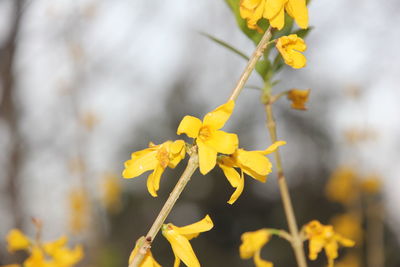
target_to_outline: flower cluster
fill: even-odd
[[[334,261],[338,256],[338,250],[340,245],[347,247],[351,247],[355,245],[355,242],[342,236],[334,231],[333,227],[329,225],[322,225],[318,220],[313,220],[303,227],[303,231],[309,241],[309,258],[314,261],[318,255],[324,248],[326,256],[328,260],[328,266],[333,267]]]
[[[177,135],[184,134],[193,139],[198,151],[200,172],[204,175],[210,172],[217,164],[223,171],[230,184],[236,189],[228,202],[229,204],[233,204],[242,193],[244,185],[244,173],[261,182],[266,182],[266,177],[272,170],[272,163],[264,156],[271,153],[278,147],[286,143],[281,141],[275,143],[265,150],[261,151],[248,151],[238,148],[239,142],[238,136],[233,133],[228,133],[221,130],[230,117],[234,109],[235,105],[234,101],[229,101],[206,114],[202,120],[192,116],[185,116],[180,123],[177,130]],[[123,172],[123,178],[131,178],[136,177],[149,170],[154,170],[149,176],[147,182],[147,186],[149,193],[156,198],[160,182],[161,176],[166,167],[175,168],[178,164],[185,157],[186,147],[184,140],[178,140],[176,141],[168,141],[160,145],[149,144],[149,148],[132,153],[131,159],[125,162],[125,169]],[[241,171],[240,175],[234,168],[239,168]]]
[[[24,261],[23,266],[26,267],[71,267],[78,263],[83,257],[83,250],[82,246],[78,245],[71,249],[67,247],[68,238],[64,236],[55,241],[42,243],[38,240],[32,240],[26,236],[18,229],[12,229],[7,236],[8,250],[12,252],[21,250],[25,250],[30,256]],[[14,264],[15,267],[22,266],[18,264]]]

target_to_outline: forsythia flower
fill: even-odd
[[[333,267],[334,261],[338,256],[338,252],[339,244],[346,247],[351,247],[355,245],[355,242],[349,239],[345,238],[338,234],[334,231],[332,226],[328,225],[322,225],[318,220],[314,220],[309,223],[305,225],[303,231],[305,232],[306,236],[309,241],[309,257],[311,260],[315,260],[319,252],[323,249],[325,250],[325,253],[328,260],[328,266]]]
[[[309,95],[310,93],[310,89],[306,90],[293,89],[289,91],[287,97],[292,103],[291,107],[294,109],[302,110],[306,110],[307,109],[305,105],[308,100]]]
[[[349,167],[341,167],[334,171],[329,180],[326,187],[326,195],[329,200],[338,202],[344,204],[350,204],[357,199],[359,195],[359,191],[357,190],[358,186],[358,180],[357,175],[353,169]]]
[[[153,172],[148,176],[147,187],[150,194],[156,198],[162,173],[163,173],[166,167],[175,168],[184,157],[186,152],[185,148],[185,144],[183,140],[178,140],[176,141],[167,141],[159,145],[149,144],[149,148],[132,153],[131,159],[125,162],[125,168],[122,174],[124,178],[133,178],[138,176],[149,170],[153,170]]]
[[[76,234],[82,232],[88,225],[90,209],[90,205],[88,197],[84,190],[80,189],[74,189],[70,194],[69,198],[70,212],[70,228],[72,232]]]
[[[210,217],[206,215],[207,216],[200,221],[183,227],[178,227],[170,223],[162,225],[162,233],[169,242],[172,248],[175,258],[174,267],[178,267],[180,264],[181,259],[185,265],[189,267],[200,267],[200,264],[195,254],[189,241],[193,238],[197,237],[200,233],[208,231],[213,228],[213,223]]]
[[[120,210],[122,204],[121,203],[121,186],[119,180],[115,175],[111,174],[106,174],[104,178],[104,181],[102,186],[103,196],[102,201],[103,199],[103,204],[107,210],[107,211],[112,212],[116,212]]]
[[[229,156],[221,156],[218,161],[218,165],[223,171],[227,179],[230,183],[236,189],[228,202],[229,204],[233,204],[238,198],[241,194],[243,190],[244,186],[244,173],[264,183],[268,174],[272,172],[272,165],[268,158],[265,157],[265,155],[269,154],[276,150],[280,146],[286,143],[283,141],[278,141],[273,144],[264,151],[248,151],[241,149],[237,149],[234,153]],[[240,174],[233,168],[241,168],[241,174]]]
[[[43,243],[35,244],[19,230],[12,229],[7,237],[7,240],[9,248],[13,248],[13,251],[20,250],[27,250],[30,255],[23,263],[23,267],[72,267],[82,259],[83,255],[83,250],[82,246],[78,245],[73,249],[66,247],[67,243],[67,239],[65,236],[55,241]],[[6,265],[9,266],[21,266],[17,264],[12,265]]]
[[[232,154],[238,148],[238,138],[236,134],[227,133],[218,129],[222,128],[231,115],[235,106],[234,101],[230,101],[218,107],[214,110],[205,115],[203,121],[195,117],[189,116],[185,116],[182,120],[178,128],[177,133],[179,135],[183,133],[192,138],[196,138],[196,143],[198,147],[200,172],[205,175],[216,166],[217,153]]]
[[[242,243],[239,248],[240,254],[241,259],[248,259],[254,256],[254,262],[257,267],[272,267],[273,265],[272,263],[261,259],[260,254],[262,248],[270,239],[270,234],[267,229],[262,229],[252,232],[247,232],[241,235]]]
[[[284,11],[286,10],[289,16],[295,19],[296,22],[301,28],[306,29],[308,26],[308,10],[306,4],[306,0],[241,0],[240,5],[240,14],[242,18],[247,20],[247,24],[250,29],[256,29],[261,32],[261,29],[257,26],[257,22],[262,18],[268,19],[271,26],[278,29],[282,29],[284,25]]]
[[[139,265],[139,267],[161,267],[161,266],[154,258],[149,248],[146,253],[142,261]],[[138,252],[140,248],[139,244],[144,241],[144,237],[141,237],[143,238],[139,239],[130,255],[129,260],[129,264],[131,264],[131,263]]]
[[[276,46],[278,50],[282,56],[286,64],[296,69],[303,68],[306,64],[306,57],[299,52],[304,52],[307,48],[305,43],[303,39],[299,37],[295,34],[291,34],[288,36],[283,36],[278,39]]]
[[[19,230],[17,229],[12,229],[7,236],[8,247],[8,251],[11,252],[13,252],[19,250],[23,250],[28,249],[31,244],[30,240]]]

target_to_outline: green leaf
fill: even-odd
[[[300,37],[304,39],[311,31],[312,29],[313,31],[314,27],[309,27],[306,29],[300,29],[293,32],[293,34],[297,34]]]
[[[256,64],[256,68],[255,66],[256,71],[260,74],[261,78],[265,81],[269,78],[268,75],[271,65],[270,61],[267,58],[259,60]]]
[[[250,39],[257,45],[260,41],[263,35],[263,34],[258,32],[255,30],[250,29],[247,27],[247,23],[240,15],[239,8],[240,0],[225,0],[225,1],[228,5],[234,14],[235,16],[236,21],[239,27],[246,36]],[[259,24],[260,28],[266,31],[269,25],[269,24],[267,20],[261,20]]]
[[[249,57],[245,54],[239,50],[235,48],[229,44],[211,35],[206,33],[200,32],[200,34],[208,38],[218,44],[226,48],[236,54],[243,58],[247,61],[249,60]]]

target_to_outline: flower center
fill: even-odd
[[[211,131],[209,127],[205,126],[201,127],[199,134],[199,138],[203,141],[205,141],[211,137]]]
[[[168,166],[169,162],[169,154],[165,147],[163,147],[159,149],[157,154],[157,158],[160,164],[163,168],[166,168]]]

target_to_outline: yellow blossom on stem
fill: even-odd
[[[169,242],[172,248],[173,252],[175,256],[174,267],[179,267],[181,260],[187,267],[200,267],[200,264],[197,258],[189,241],[190,240],[198,236],[200,233],[208,231],[213,228],[213,223],[208,214],[203,219],[193,224],[182,227],[178,227],[170,223],[162,225],[162,233]]]
[[[175,141],[167,141],[159,145],[149,144],[149,148],[132,153],[131,159],[125,162],[125,168],[122,174],[124,178],[133,178],[139,176],[145,172],[152,170],[154,171],[148,176],[147,187],[150,194],[154,197],[156,197],[160,182],[161,176],[166,167],[175,168],[184,157],[186,152],[185,148],[185,144],[183,140],[179,140]]]
[[[154,258],[150,250],[151,249],[148,249],[142,261],[139,265],[139,267],[161,267],[161,266]],[[141,242],[144,242],[144,236],[137,241],[135,246],[130,255],[129,260],[129,264],[131,264],[131,263],[139,251]]]
[[[11,229],[6,238],[7,239],[8,247],[8,251],[11,252],[17,251],[20,250],[24,250],[29,248],[31,244],[31,242],[28,237],[25,236],[20,230],[16,229]]]
[[[267,175],[272,172],[272,165],[268,158],[264,156],[273,152],[280,146],[286,143],[283,141],[277,141],[265,150],[261,151],[247,151],[242,149],[238,149],[232,154],[228,156],[223,156],[219,157],[218,162],[219,167],[222,169],[227,179],[232,186],[236,189],[228,202],[229,204],[233,204],[238,198],[241,194],[243,190],[244,186],[244,173],[263,183],[266,182]],[[234,169],[239,167],[241,170],[241,175]]]
[[[272,263],[261,259],[260,254],[262,248],[270,239],[271,235],[267,229],[261,229],[256,231],[243,233],[241,237],[242,243],[239,249],[241,259],[249,259],[253,257],[256,267],[272,267],[273,265]]]
[[[287,97],[292,103],[291,107],[294,109],[302,110],[306,110],[307,109],[305,105],[308,100],[310,92],[310,89],[306,90],[293,89],[288,92]]]
[[[66,247],[68,240],[66,236],[62,236],[62,237],[55,241],[45,243],[43,246],[44,251],[53,259],[55,266],[66,267],[73,266],[83,258],[83,249],[81,245],[76,246],[72,249]]]
[[[328,225],[322,225],[318,220],[314,220],[305,225],[303,230],[306,235],[306,237],[309,241],[309,258],[314,261],[323,248],[328,260],[328,266],[333,267],[334,261],[338,256],[338,250],[340,245],[347,247],[351,247],[355,245],[355,242],[349,239],[343,237],[339,234],[334,231],[332,226]]]
[[[251,29],[257,29],[260,33],[261,29],[257,25],[258,21],[262,18],[268,19],[271,26],[279,30],[284,27],[285,17],[285,9],[287,14],[293,18],[294,18],[299,27],[306,29],[308,26],[308,10],[306,4],[306,0],[241,0],[239,9],[241,17],[247,21],[247,26]]]
[[[350,167],[343,166],[339,168],[334,171],[329,180],[327,184],[325,189],[327,198],[332,201],[338,202],[347,205],[352,203],[359,197],[358,184],[358,178],[356,172]]]
[[[299,37],[295,34],[291,34],[289,35],[280,37],[275,45],[282,56],[286,64],[296,69],[305,67],[306,63],[306,57],[299,52],[304,52],[307,48],[307,47],[303,39]]]
[[[231,115],[235,105],[234,101],[230,101],[218,107],[214,110],[205,115],[203,121],[193,116],[185,116],[182,120],[178,128],[177,133],[178,135],[185,133],[188,137],[195,138],[198,147],[200,172],[204,175],[213,169],[216,165],[217,153],[230,154],[234,153],[238,146],[238,138],[236,134],[227,133],[220,130],[224,125]]]

